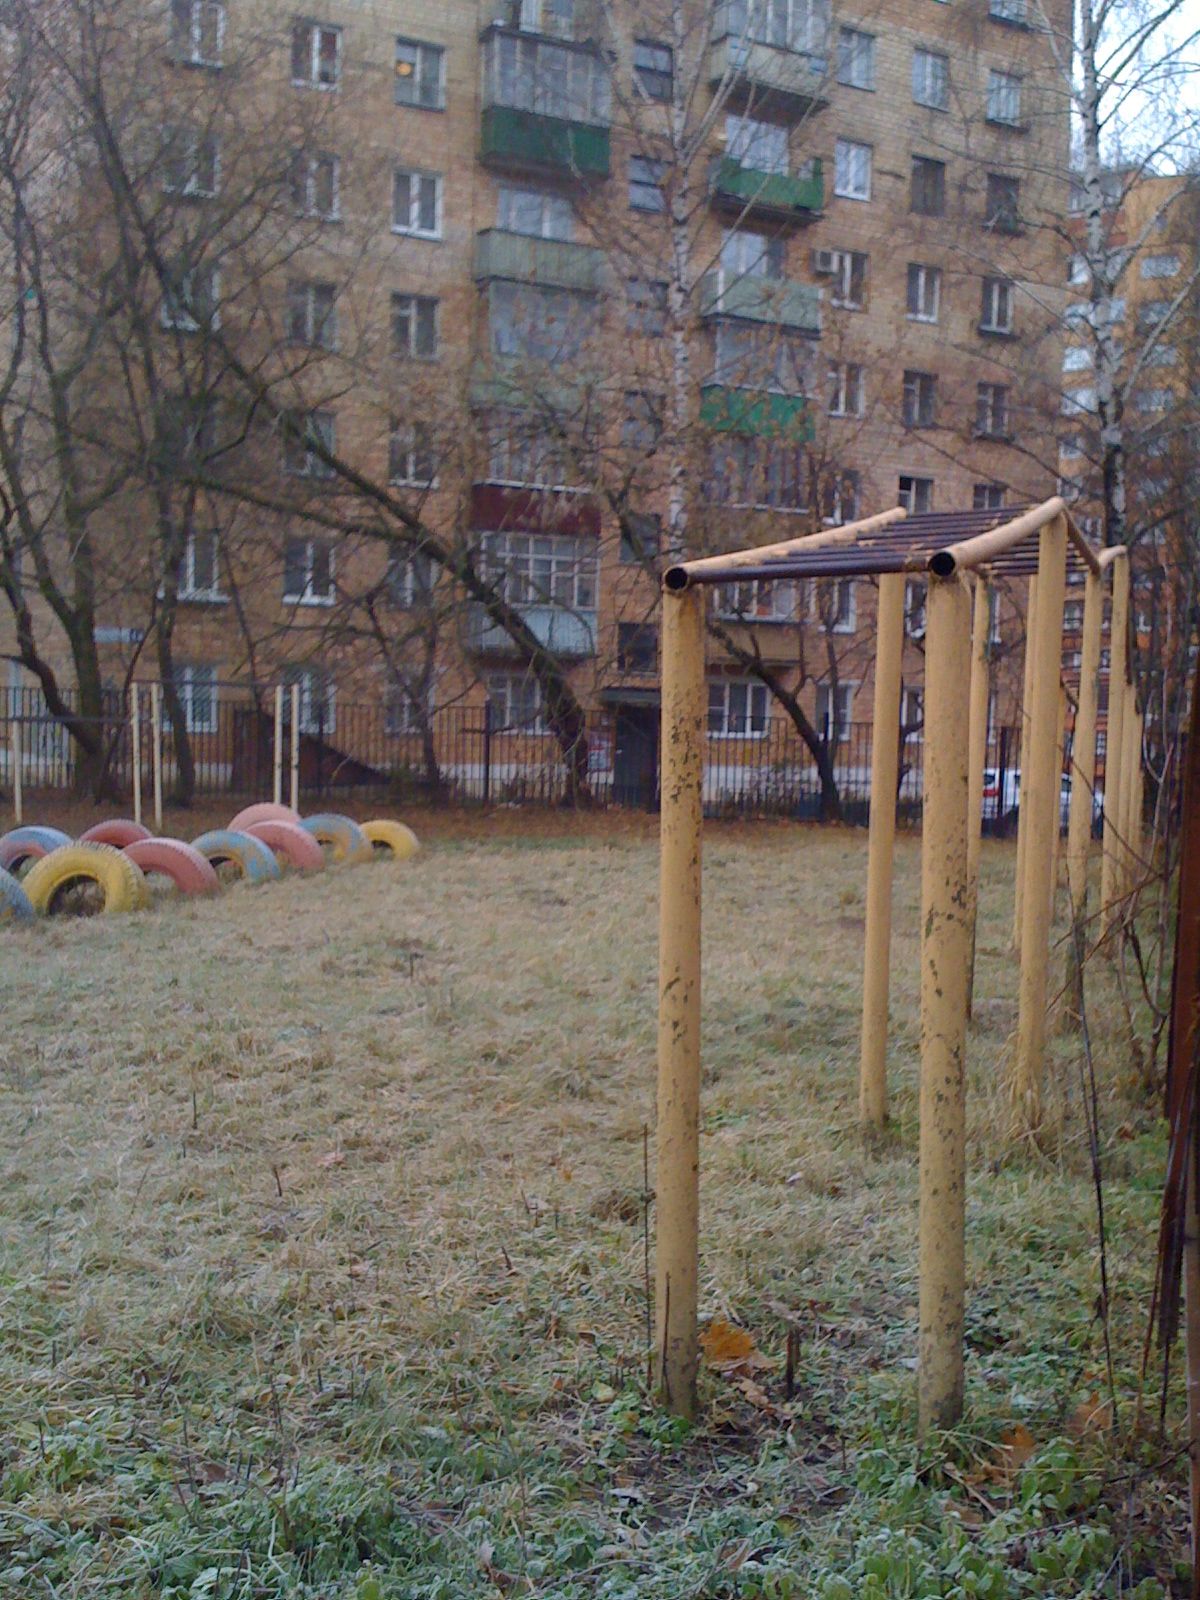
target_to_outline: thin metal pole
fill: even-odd
[[[281,684],[276,686],[274,696],[273,772],[273,800],[277,805],[282,803],[283,743],[284,713],[284,690]]]
[[[886,1062],[889,1000],[890,946],[899,751],[900,708],[906,585],[904,574],[885,574],[879,578],[874,680],[868,869],[862,1012],[860,1076],[860,1116],[865,1127],[881,1131],[887,1122],[887,1077]]]
[[[142,778],[140,693],[139,686],[136,682],[131,685],[130,694],[130,729],[133,789],[133,805],[134,819],[140,826],[142,818]]]
[[[19,715],[14,715],[10,731],[10,751],[13,773],[12,782],[14,818],[17,825],[21,825],[23,818],[23,757],[21,723]]]
[[[1127,634],[1130,580],[1128,556],[1123,553],[1113,560],[1112,592],[1104,789],[1104,824],[1101,901],[1101,932],[1107,936],[1120,917],[1119,892],[1121,849],[1121,805],[1125,743],[1124,717],[1126,705],[1127,663]]]
[[[1141,757],[1141,720],[1136,703],[1136,692],[1131,683],[1127,690],[1123,724],[1125,732],[1125,744],[1122,762],[1122,790],[1120,802],[1120,845],[1118,887],[1122,918],[1127,918],[1132,910],[1130,900],[1137,875],[1137,863],[1140,852],[1136,811],[1136,790]]]
[[[161,835],[163,820],[162,745],[161,692],[161,684],[156,680],[150,685],[151,699],[153,790],[155,832]]]
[[[920,1431],[953,1426],[962,1412],[965,1237],[965,1066],[970,949],[967,908],[971,629],[971,597],[963,577],[931,581],[927,608],[924,797],[922,838],[921,1045],[919,1161],[919,1336],[918,1417]]]
[[[1022,771],[1029,784],[1024,826],[1027,832],[1020,946],[1019,1011],[1013,1082],[1014,1113],[1018,1128],[1035,1129],[1040,1121],[1046,1022],[1050,920],[1050,897],[1045,887],[1053,870],[1055,835],[1058,826],[1060,783],[1055,772],[1067,536],[1065,518],[1060,517],[1043,529],[1040,536],[1036,631],[1029,644],[1033,655],[1032,702],[1028,749],[1023,753]]]
[[[291,687],[290,769],[290,805],[293,811],[299,811],[300,767],[300,683],[293,683]]]
[[[663,594],[662,748],[656,1208],[656,1368],[661,1399],[674,1414],[691,1417],[696,1409],[699,1173],[701,868],[702,793],[706,711],[704,664],[704,608],[701,590]]]
[[[979,573],[975,583],[972,630],[971,658],[968,787],[968,911],[971,951],[971,970],[968,994],[968,1015],[973,997],[982,823],[983,782],[987,758],[988,715],[990,696],[990,642],[992,593],[986,578]]]
[[[1068,835],[1067,870],[1073,925],[1082,926],[1085,920],[1088,894],[1088,867],[1094,807],[1095,766],[1099,668],[1104,590],[1102,576],[1089,572],[1085,580],[1080,686],[1072,742],[1072,777]]]
[[[1019,754],[1020,760],[1018,783],[1018,823],[1014,903],[1013,948],[1019,952],[1023,916],[1024,868],[1027,839],[1026,823],[1028,788],[1028,755],[1034,660],[1033,642],[1035,635],[1037,616],[1037,575],[1029,579],[1020,726],[1021,738]],[[1005,797],[1001,793],[998,803],[1002,805]]]

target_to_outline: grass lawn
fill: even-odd
[[[1139,1423],[1138,1395],[1164,1149],[1162,1122],[1131,1067],[1104,967],[1088,969],[1100,1094],[1118,1410],[1110,1410],[1098,1297],[1097,1237],[1076,1035],[1055,1034],[1043,1148],[1006,1141],[1004,1076],[1017,976],[1009,946],[1012,846],[986,843],[971,1069],[967,1422],[954,1436],[919,1447],[914,1437],[918,841],[899,843],[891,1134],[869,1150],[855,1125],[865,834],[789,827],[713,828],[706,845],[702,1311],[750,1331],[757,1356],[731,1373],[705,1371],[703,1421],[689,1433],[646,1397],[644,1132],[653,1115],[657,851],[646,826],[476,819],[447,831],[411,865],[363,867],[118,919],[44,924],[4,936],[0,1078],[0,1596],[184,1600],[463,1600],[501,1595],[650,1600],[1182,1594],[1186,1509],[1176,1393],[1160,1436],[1155,1367]],[[792,1394],[783,1364],[792,1329]]]

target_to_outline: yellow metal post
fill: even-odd
[[[983,785],[987,754],[988,719],[990,696],[989,665],[992,591],[984,575],[976,574],[974,597],[971,654],[969,758],[968,773],[968,910],[971,950],[971,976],[968,992],[968,1013],[973,995],[981,842]]]
[[[161,684],[155,680],[151,685],[151,699],[153,794],[155,832],[161,835],[163,818]]]
[[[284,690],[282,684],[275,687],[274,704],[273,775],[273,800],[277,805],[282,803],[283,746],[284,712]]]
[[[1131,683],[1127,690],[1123,724],[1125,732],[1122,765],[1122,793],[1121,797],[1118,886],[1122,918],[1131,913],[1131,897],[1138,877],[1140,850],[1140,829],[1138,820],[1136,795],[1141,762],[1141,718],[1136,703],[1136,692]]]
[[[21,724],[19,714],[14,713],[10,729],[10,756],[12,768],[12,786],[14,818],[17,825],[21,825],[23,818],[23,758]]]
[[[887,1121],[887,1078],[886,1065],[889,995],[891,915],[899,753],[900,706],[906,584],[903,574],[885,574],[879,579],[872,734],[872,759],[860,1073],[860,1113],[864,1126],[881,1131]]]
[[[299,810],[300,766],[300,683],[293,683],[291,687],[290,769],[290,805],[294,812]]]
[[[962,1411],[965,1229],[965,1065],[970,948],[967,908],[971,631],[971,598],[963,579],[931,580],[927,611],[923,833],[922,838],[921,1049],[919,1161],[919,1425],[922,1431],[954,1425]]]
[[[1127,638],[1130,580],[1128,556],[1123,552],[1113,560],[1112,593],[1104,790],[1104,823],[1101,902],[1102,933],[1108,934],[1120,918],[1121,818],[1120,814],[1126,735],[1124,725],[1127,678]]]
[[[1027,835],[1025,823],[1028,787],[1026,755],[1029,743],[1034,661],[1033,640],[1035,636],[1037,613],[1037,579],[1034,575],[1029,581],[1027,607],[1021,707],[1020,775],[1018,785],[1018,823],[1014,906],[1013,947],[1019,951],[1023,915],[1024,869]],[[1000,795],[998,803],[1003,804],[1004,796]]]
[[[704,660],[703,593],[695,588],[663,595],[658,1063],[656,1208],[656,1362],[658,1387],[664,1404],[678,1415],[691,1417],[696,1410],[698,1274],[702,786],[707,705]]]
[[[136,682],[131,685],[130,694],[130,728],[131,746],[134,820],[140,825],[142,818],[142,779],[140,687]]]
[[[1072,777],[1068,835],[1067,869],[1072,922],[1081,927],[1086,919],[1088,887],[1087,879],[1094,804],[1096,735],[1100,649],[1103,606],[1103,581],[1101,575],[1088,571],[1085,581],[1079,696],[1073,732],[1071,770]]]
[[[1057,693],[1057,717],[1055,743],[1055,813],[1051,870],[1048,884],[1050,927],[1053,927],[1056,913],[1062,839],[1061,783],[1065,765],[1065,751],[1067,704],[1066,689],[1060,675]],[[1060,674],[1061,670],[1061,655],[1060,651]]]
[[[1032,701],[1028,746],[1022,753],[1022,777],[1029,782],[1022,826],[1026,833],[1020,950],[1019,1013],[1013,1087],[1015,1117],[1019,1128],[1036,1128],[1040,1120],[1045,1037],[1051,901],[1045,886],[1053,871],[1055,836],[1059,821],[1060,787],[1056,767],[1056,733],[1058,722],[1067,531],[1065,517],[1060,515],[1044,526],[1040,535],[1036,631],[1029,643],[1033,658]]]

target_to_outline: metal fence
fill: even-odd
[[[558,804],[569,794],[567,765],[554,735],[536,726],[502,726],[487,707],[445,707],[420,724],[398,719],[387,703],[306,702],[299,713],[298,786],[306,804],[358,797],[443,805]],[[816,818],[836,810],[846,821],[866,823],[870,799],[872,726],[858,722],[833,731],[821,748],[828,761],[824,783],[819,762],[788,719],[774,718],[744,734],[709,733],[704,785],[705,810],[710,816]],[[256,693],[231,684],[188,701],[194,797],[270,795],[275,763],[274,691]],[[641,707],[638,722],[618,706],[593,713],[588,720],[589,786],[595,803],[649,809],[657,805],[657,712]],[[14,723],[18,724],[22,781],[26,791],[73,791],[82,777],[78,744],[35,688],[0,692],[0,786],[13,787]],[[128,696],[108,695],[102,716],[85,722],[98,747],[106,792],[115,798],[133,795],[134,743]],[[1001,728],[989,743],[988,767],[995,779],[984,801],[984,823],[999,827],[1013,809],[1019,757],[1018,730]],[[901,816],[914,821],[920,813],[923,741],[918,731],[902,738],[898,800]],[[141,685],[138,741],[143,792],[151,792],[154,751],[149,692]],[[163,783],[169,797],[177,786],[181,754],[166,715],[161,724]],[[290,696],[285,696],[282,761],[287,794],[291,759]]]

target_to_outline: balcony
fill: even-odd
[[[711,84],[731,86],[735,91],[752,94],[759,109],[773,110],[784,116],[798,117],[827,105],[828,60],[826,53],[829,20],[818,0],[809,0],[808,6],[796,6],[793,26],[788,37],[755,37],[755,29],[767,30],[771,23],[766,8],[744,0],[720,0],[715,9],[713,31],[707,59],[707,74]]]
[[[476,235],[474,275],[477,282],[495,279],[537,284],[589,293],[599,293],[604,287],[604,257],[601,251],[590,246],[564,241],[545,239],[488,228]]]
[[[709,172],[710,195],[714,204],[734,211],[740,216],[749,216],[783,222],[808,223],[821,216],[824,201],[823,170],[819,158],[810,162],[808,172],[799,174],[768,173],[743,164],[735,158],[726,156],[715,159]]]
[[[822,293],[818,288],[793,281],[746,274],[730,277],[719,268],[703,275],[700,287],[700,314],[704,317],[734,317],[755,322],[767,323],[817,336],[821,330],[820,302]]]
[[[593,48],[497,25],[483,30],[483,97],[480,160],[491,167],[536,175],[570,176],[582,180],[607,178],[610,171],[610,82],[608,65]]]
[[[806,396],[735,386],[711,383],[703,386],[701,392],[700,421],[716,432],[800,442],[812,440],[815,430]]]
[[[563,658],[583,658],[595,655],[596,611],[576,611],[548,604],[516,607],[522,619],[543,646]],[[472,606],[468,620],[468,647],[473,653],[506,656],[517,655],[521,653],[506,632],[495,625],[482,607]]]

